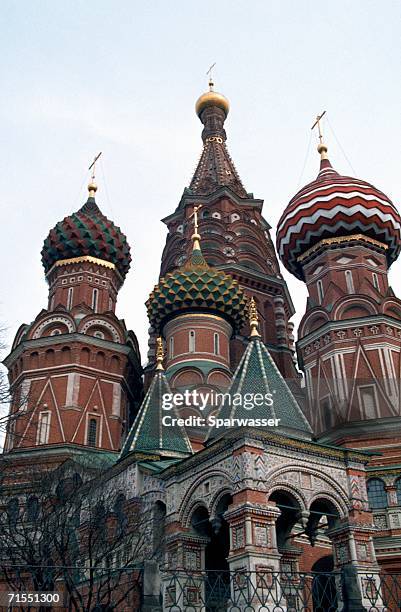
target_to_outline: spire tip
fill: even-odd
[[[248,309],[248,317],[251,330],[250,338],[260,337],[259,326],[259,317],[254,297],[252,296],[249,302]]]
[[[159,371],[164,371],[163,363],[164,357],[163,339],[159,336],[156,341],[156,370]]]

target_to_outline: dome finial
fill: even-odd
[[[163,341],[161,337],[159,336],[156,340],[156,370],[161,371],[165,370],[163,366],[164,354]]]
[[[212,71],[216,64],[215,61],[210,67],[206,74],[209,76],[208,87],[209,85],[209,90],[200,96],[197,101],[195,106],[196,112],[200,119],[202,114],[206,108],[215,107],[220,108],[224,113],[223,124],[225,118],[228,114],[230,106],[227,98],[223,95],[215,91],[214,90],[214,80],[212,76]],[[204,123],[202,119],[200,120]]]
[[[260,337],[259,326],[259,317],[254,297],[252,296],[248,304],[248,317],[251,330],[250,338]]]
[[[193,211],[192,215],[190,215],[190,219],[192,216],[194,219],[194,232],[191,237],[191,238],[193,242],[193,251],[197,251],[201,250],[200,247],[200,243],[201,237],[199,233],[198,214],[199,209],[203,206],[201,205],[195,205]]]
[[[95,175],[96,163],[102,154],[102,152],[100,152],[94,159],[88,169],[89,171],[92,170],[91,179],[90,183],[88,185],[89,197],[94,197],[97,190],[97,185],[95,181]]]
[[[323,142],[323,136],[320,122],[323,117],[326,113],[326,111],[324,111],[319,115],[317,115],[316,119],[311,129],[313,130],[317,125],[318,129],[318,133],[319,143],[317,147],[317,149],[321,156],[321,160],[328,159],[327,152],[327,147]]]
[[[212,71],[216,64],[216,62],[214,62],[209,68],[206,74],[209,76],[209,84],[208,82],[209,87],[209,91],[212,92],[214,91],[214,83],[212,75]]]

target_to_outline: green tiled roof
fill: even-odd
[[[126,237],[119,228],[102,213],[96,203],[94,197],[89,197],[86,203],[76,212],[60,221],[50,232],[44,243],[42,251],[42,263],[47,273],[56,261],[88,255],[114,263],[123,278],[129,270],[131,260],[130,249]]]
[[[192,454],[192,448],[185,429],[177,425],[163,426],[162,419],[164,415],[170,415],[174,418],[179,416],[174,410],[166,411],[162,409],[163,394],[172,394],[169,384],[163,371],[156,371],[155,375],[144,399],[121,452],[121,458],[132,452],[151,454],[163,457],[184,457]]]
[[[159,332],[165,320],[181,311],[196,310],[205,310],[222,314],[230,321],[238,331],[245,322],[246,298],[238,282],[226,273],[208,265],[200,249],[195,249],[187,263],[180,268],[165,275],[154,288],[146,303],[149,318],[152,325]]]
[[[255,406],[250,410],[245,409],[243,405],[223,405],[218,415],[219,418],[262,419],[268,419],[272,418],[281,419],[278,427],[268,428],[273,431],[293,430],[293,434],[302,432],[302,437],[311,437],[312,431],[306,418],[278,369],[268,350],[259,337],[251,338],[234,375],[231,385],[228,391],[232,399],[237,394],[241,394],[242,398],[246,394],[272,394],[273,406]]]

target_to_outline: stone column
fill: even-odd
[[[169,610],[175,606],[180,610],[184,610],[190,607],[191,611],[203,612],[205,599],[205,549],[209,538],[188,532],[174,534],[168,537],[166,544],[166,564],[163,570],[163,610]]]
[[[328,534],[332,541],[335,566],[341,577],[341,586],[338,590],[342,595],[342,602],[340,602],[339,610],[347,610],[347,612],[363,612],[372,608],[379,612],[385,609],[380,593],[380,582],[379,569],[376,559],[372,537],[375,529],[370,522],[364,522],[365,516],[360,516],[359,522],[353,521],[354,517],[344,521],[331,529]],[[361,511],[361,515],[368,514]]]
[[[275,323],[277,336],[279,345],[288,345],[287,332],[287,325],[284,304],[284,300],[281,296],[274,297],[274,305]]]
[[[236,609],[243,610],[252,609],[256,611],[260,609],[273,609],[275,605],[281,604],[280,610],[284,610],[279,577],[281,556],[277,548],[276,532],[275,523],[281,512],[273,502],[266,503],[264,494],[254,491],[248,491],[246,496],[242,491],[240,503],[235,503],[235,496],[232,504],[223,516],[229,524],[230,532],[230,551],[228,559],[231,575],[231,605]],[[264,498],[259,500],[258,496]]]

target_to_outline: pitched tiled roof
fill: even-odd
[[[121,458],[133,452],[152,454],[167,457],[184,457],[192,454],[192,448],[184,428],[177,425],[167,426],[162,423],[163,416],[170,415],[174,418],[179,416],[174,410],[166,411],[162,408],[164,394],[171,394],[172,392],[166,377],[163,371],[157,371],[144,399],[121,452]]]
[[[223,405],[217,417],[227,419],[266,419],[273,418],[280,419],[280,425],[271,429],[273,431],[293,430],[293,433],[302,433],[302,437],[310,437],[312,432],[310,425],[278,369],[268,350],[259,337],[251,338],[234,375],[231,385],[228,391],[232,399],[237,394],[241,394],[242,399],[247,394],[252,394],[253,398],[258,394],[266,395],[271,392],[273,400],[272,406],[268,406],[264,403],[260,406],[255,405],[251,410],[244,408],[244,404],[232,405]]]

